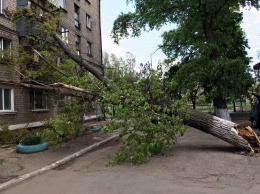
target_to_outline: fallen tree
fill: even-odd
[[[228,121],[212,115],[200,112],[195,110],[189,109],[188,112],[190,116],[189,120],[187,121],[187,125],[195,128],[199,130],[212,135],[223,140],[224,141],[229,143],[242,150],[246,150],[250,153],[258,153],[259,151],[260,141],[258,137],[254,131],[249,127],[244,128],[234,122]],[[64,43],[59,37],[58,35],[54,35],[55,39],[68,55],[72,57],[72,59],[78,62],[85,68],[92,73],[92,69],[91,65],[87,62],[82,61],[77,55],[73,55],[72,51],[68,49]],[[105,84],[109,84],[110,81],[105,77],[102,74],[101,70],[95,69],[92,74],[94,75]]]
[[[121,122],[111,122],[110,127],[115,129],[124,128],[120,132],[120,137],[126,137],[127,141],[124,145],[123,156],[122,153],[117,155],[120,163],[128,159],[134,163],[138,163],[146,161],[153,155],[157,154],[161,151],[163,146],[171,148],[175,142],[176,136],[185,134],[185,126],[182,121],[187,121],[187,125],[208,133],[229,143],[242,150],[248,151],[250,153],[257,153],[260,145],[258,137],[250,127],[242,128],[238,124],[207,114],[192,110],[187,110],[181,107],[188,101],[183,100],[172,102],[171,98],[164,93],[163,87],[162,76],[151,70],[145,74],[144,78],[137,83],[131,85],[123,80],[117,85],[105,76],[104,70],[100,64],[96,64],[86,59],[79,55],[65,43],[57,32],[56,22],[49,31],[48,31],[64,53],[71,59],[102,82],[108,92],[101,95],[102,100],[106,101],[118,109],[114,112],[120,113],[112,121],[123,121]],[[188,113],[190,118],[186,120],[186,116],[182,116],[182,114],[186,115]],[[50,20],[44,20],[43,17],[40,21],[48,22]],[[62,86],[68,88],[68,86],[63,84]],[[127,85],[127,89],[121,86]],[[128,130],[131,126],[134,130]],[[130,151],[133,154],[127,155]],[[74,87],[72,88],[78,90],[78,88]],[[132,148],[133,144],[136,147]]]
[[[230,121],[225,120],[215,116],[201,112],[190,109],[189,108],[188,112],[190,116],[189,120],[187,122],[188,125],[204,132],[210,134],[227,142],[242,150],[245,150],[251,153],[258,153],[260,145],[260,141],[257,135],[253,130],[251,127],[242,127],[239,125]]]
[[[259,147],[260,145],[260,141],[255,132],[249,127],[244,128],[235,123],[220,118],[212,115],[200,112],[195,110],[189,109],[188,112],[191,118],[187,122],[188,125],[204,132],[210,134],[227,142],[242,150],[246,150],[250,152],[258,152]],[[96,69],[94,70],[92,65],[86,61],[82,61],[79,56],[73,54],[71,50],[67,48],[64,43],[57,34],[54,37],[64,51],[74,60],[81,64],[85,68],[92,73],[100,80],[104,82],[104,84],[109,84],[110,81],[106,77],[102,75],[101,69]]]

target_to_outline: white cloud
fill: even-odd
[[[249,28],[251,25],[248,23],[242,23],[240,26],[244,29]]]
[[[118,57],[126,58],[125,57],[125,53],[126,55],[127,50],[114,43],[111,37],[107,35],[102,35],[102,46],[103,52],[106,52],[110,54],[114,54]]]
[[[241,25],[241,26],[245,32],[247,37],[250,49],[247,49],[249,58],[250,57],[252,57],[252,61],[251,66],[255,64],[257,62],[259,62],[259,58],[257,56],[257,51],[259,50],[260,46],[260,44],[259,39],[260,39],[259,35],[260,31],[259,27],[260,21],[260,11],[256,10],[255,8],[251,8],[250,10],[241,10],[243,13],[243,22]]]
[[[247,35],[246,38],[249,39],[253,38],[253,36],[251,35]]]

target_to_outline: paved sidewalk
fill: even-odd
[[[90,147],[90,149],[94,149],[92,147],[98,144],[98,142],[104,141],[112,136],[112,134],[104,134],[101,132],[93,133],[89,135],[85,135],[72,140],[59,146],[54,147],[50,146],[48,150],[42,152],[27,154],[21,154],[16,152],[16,148],[14,145],[10,147],[4,148],[0,147],[0,187],[1,184],[13,179],[17,179],[19,176],[27,174],[42,168],[62,159],[69,156],[74,154],[87,147]],[[95,123],[94,125],[103,125],[106,123],[104,122]]]

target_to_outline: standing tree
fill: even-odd
[[[104,54],[103,63],[103,65],[105,69],[105,73],[108,78],[111,79],[115,80],[115,79],[124,77],[127,81],[132,83],[138,80],[139,78],[139,73],[134,69],[136,64],[135,63],[135,59],[132,53],[128,52],[126,54],[126,59],[119,58],[114,54],[109,55],[106,51]]]
[[[167,0],[163,1],[149,0],[127,0],[135,5],[135,9],[133,13],[122,14],[114,21],[113,36],[116,42],[127,36],[140,36],[142,30],[148,30],[159,29],[166,24],[176,24],[176,29],[163,33],[163,43],[161,46],[165,54],[173,60],[177,58],[181,59],[181,65],[179,73],[183,79],[191,67],[196,77],[203,88],[208,98],[213,100],[215,109],[215,114],[219,117],[230,120],[230,116],[228,112],[225,99],[234,93],[240,92],[241,84],[243,85],[249,74],[246,73],[247,67],[249,60],[246,56],[245,48],[247,44],[242,31],[239,25],[242,19],[242,14],[234,11],[238,10],[240,5],[244,7],[247,1],[241,0],[214,0],[210,1],[194,0],[183,1],[181,0]],[[251,6],[259,7],[259,1],[252,0]]]

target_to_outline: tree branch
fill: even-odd
[[[61,74],[67,77],[68,77],[70,76],[61,71],[57,68],[48,62],[38,51],[34,49],[34,52],[47,64],[57,71]]]
[[[56,41],[57,41],[59,45],[70,58],[91,73],[98,79],[104,83],[106,85],[107,85],[111,82],[110,81],[107,77],[103,75],[103,71],[102,70],[101,65],[98,65],[90,61],[86,60],[87,61],[82,60],[82,58],[75,53],[76,52],[71,51],[61,38],[59,36],[56,32],[53,36]]]

